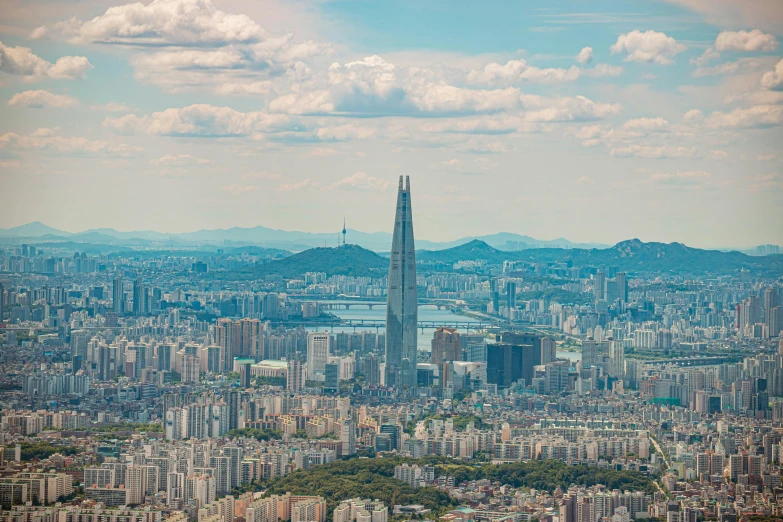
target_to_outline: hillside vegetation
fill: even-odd
[[[582,249],[542,248],[508,252],[498,250],[481,241],[477,240],[446,250],[417,252],[417,261],[452,263],[462,260],[475,260],[482,259],[492,264],[498,264],[506,260],[526,261],[536,263],[572,262],[573,266],[616,267],[620,270],[633,273],[654,272],[666,272],[684,274],[735,274],[744,269],[758,275],[778,276],[783,273],[783,255],[751,256],[736,251],[728,252],[692,248],[680,243],[645,243],[636,239],[621,242],[607,249]]]
[[[483,479],[519,487],[534,488],[553,492],[559,485],[563,490],[574,484],[588,486],[603,484],[611,489],[653,491],[654,487],[650,479],[637,472],[611,470],[585,466],[570,466],[560,461],[540,460],[499,465],[468,465],[443,457],[429,456],[418,460],[397,457],[389,458],[350,459],[318,466],[306,471],[298,470],[282,478],[253,485],[253,489],[260,490],[266,489],[267,494],[321,495],[326,499],[329,516],[340,501],[357,497],[382,500],[390,508],[396,504],[421,504],[437,513],[442,513],[459,504],[443,491],[432,487],[414,488],[394,478],[394,466],[405,462],[436,466],[436,476],[454,476],[456,483]]]
[[[290,256],[263,264],[220,274],[220,278],[252,279],[273,276],[278,276],[285,279],[298,278],[309,272],[325,272],[328,276],[337,275],[343,275],[359,277],[366,276],[378,277],[383,275],[389,266],[389,260],[371,251],[355,245],[346,245],[341,247],[331,248],[325,247],[309,249]]]

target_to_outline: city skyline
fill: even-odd
[[[628,238],[719,248],[783,243],[783,191],[780,156],[783,72],[779,42],[783,20],[780,7],[764,2],[704,4],[690,1],[642,2],[619,6],[609,2],[549,4],[496,2],[477,13],[458,1],[449,8],[411,3],[277,2],[158,0],[147,5],[100,0],[67,4],[6,0],[0,36],[0,182],[7,198],[0,212],[0,224],[6,228],[38,220],[64,230],[112,227],[121,230],[179,231],[262,225],[276,229],[325,231],[323,215],[346,216],[367,231],[384,230],[396,174],[414,174],[419,195],[419,237],[438,240],[508,231],[537,237],[612,244]],[[91,212],[60,212],[63,201],[89,202]]]

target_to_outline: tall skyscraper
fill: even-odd
[[[124,313],[125,302],[124,287],[124,282],[122,277],[118,275],[113,281],[113,290],[112,294],[113,302],[113,310],[116,314],[121,315]]]
[[[627,276],[625,272],[618,272],[615,277],[617,289],[617,296],[621,301],[626,302],[628,301],[628,291]]]
[[[606,275],[603,270],[598,270],[595,275],[594,282],[594,295],[596,300],[603,299],[605,298],[605,287]]]
[[[417,298],[415,252],[409,177],[405,180],[404,188],[402,175],[399,183],[388,279],[386,334],[386,385],[392,387],[416,386],[417,345]]]
[[[133,290],[133,314],[137,316],[142,316],[147,314],[147,307],[148,293],[146,288],[143,284],[143,278],[139,277],[134,281]]]
[[[510,281],[506,283],[507,302],[507,306],[509,311],[516,308],[516,282]]]

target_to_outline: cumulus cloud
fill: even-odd
[[[537,132],[542,129],[542,124],[531,122],[526,122],[522,116],[502,115],[485,116],[481,116],[466,118],[454,118],[423,125],[422,130],[429,132],[465,134],[506,134],[515,132],[520,133],[528,133]]]
[[[376,132],[375,128],[364,126],[360,126],[348,124],[322,127],[316,131],[316,135],[319,140],[330,141],[347,141],[355,139],[366,139],[375,136]]]
[[[668,121],[660,117],[656,117],[654,118],[641,118],[629,120],[624,123],[623,128],[628,130],[651,131],[661,130],[668,127]]]
[[[619,76],[623,73],[624,69],[620,66],[616,66],[608,64],[598,64],[592,68],[582,70],[582,73],[587,76],[594,77],[615,77]]]
[[[762,63],[758,60],[743,59],[707,68],[709,62],[719,59],[722,51],[751,52],[771,52],[777,49],[778,43],[774,36],[756,29],[751,31],[723,31],[716,38],[714,45],[707,48],[701,56],[691,61],[699,68],[693,73],[695,77],[725,74],[734,74],[744,65]]]
[[[85,22],[74,18],[51,26],[38,27],[30,37],[61,36],[75,43],[94,43],[136,45],[201,45],[206,44],[221,45],[262,41],[265,33],[262,28],[246,15],[229,14],[217,9],[211,0],[155,0],[149,4],[133,3],[111,7],[105,13]]]
[[[627,53],[624,61],[631,61],[655,63],[661,65],[667,65],[672,63],[672,58],[685,50],[686,46],[679,43],[673,38],[663,33],[650,30],[643,32],[636,30],[619,36],[615,44],[610,47],[611,53],[618,53],[623,52]]]
[[[65,56],[52,63],[34,54],[29,48],[21,47],[9,47],[0,42],[0,72],[7,74],[21,77],[26,81],[37,81],[45,79],[78,79],[83,78],[86,72],[93,67],[85,56]]]
[[[764,33],[757,29],[750,31],[725,31],[720,33],[717,37],[715,43],[715,49],[718,51],[725,51],[729,50],[733,51],[750,52],[758,51],[767,52],[771,52],[777,49],[778,43],[776,39],[773,35]]]
[[[741,72],[756,70],[763,66],[763,61],[756,58],[742,58],[735,61],[727,62],[709,67],[701,65],[693,72],[693,77],[701,77],[725,75],[732,75]]]
[[[509,60],[506,64],[492,63],[485,65],[483,69],[471,71],[467,77],[468,81],[473,83],[500,84],[508,85],[527,82],[549,84],[560,83],[574,81],[579,78],[580,72],[579,68],[573,66],[568,69],[558,68],[539,68],[528,64],[525,60]]]
[[[332,184],[329,189],[368,191],[383,191],[387,190],[392,186],[392,182],[371,176],[363,172],[356,172],[355,174],[341,179]]]
[[[308,189],[315,186],[315,183],[308,178],[298,182],[292,183],[283,184],[278,187],[278,190],[286,192],[289,191],[299,191]]]
[[[72,106],[76,104],[77,100],[71,96],[54,94],[45,90],[30,90],[14,94],[7,104],[14,106],[30,107],[35,108],[60,108]]]
[[[627,146],[615,147],[609,151],[612,156],[625,158],[634,157],[648,159],[685,158],[696,156],[696,149],[682,146],[647,146],[632,144]]]
[[[702,122],[706,127],[719,129],[728,128],[741,128],[774,126],[783,125],[783,106],[779,105],[758,105],[746,108],[737,108],[729,112],[715,111],[705,118],[702,114]],[[694,121],[699,121],[696,117]]]
[[[272,89],[272,81],[255,81],[247,83],[239,82],[230,82],[219,84],[215,89],[216,94],[225,95],[263,95],[271,93]]]
[[[122,144],[110,143],[104,140],[93,140],[83,137],[67,137],[59,135],[59,129],[41,128],[29,134],[21,134],[10,132],[0,135],[0,149],[6,148],[21,151],[40,151],[54,154],[71,155],[122,157],[133,156],[143,149]]]
[[[657,173],[650,176],[649,181],[655,184],[681,186],[698,186],[710,179],[710,173],[703,171],[685,171],[687,172],[667,173]]]
[[[173,92],[190,88],[210,88],[219,94],[238,95],[252,95],[269,92],[268,80],[290,77],[301,80],[310,73],[304,61],[333,52],[331,45],[310,41],[296,41],[292,34],[271,34],[246,15],[226,13],[216,8],[211,0],[155,0],[148,4],[130,3],[109,8],[105,13],[89,21],[71,20],[36,29],[31,36],[61,38],[74,43],[86,43],[120,45],[133,48],[135,54],[130,59],[139,80],[161,86]]]
[[[592,47],[587,46],[581,49],[577,56],[574,58],[577,62],[583,65],[590,63],[592,61],[593,51]]]
[[[198,104],[180,108],[172,108],[149,115],[139,116],[131,114],[116,118],[107,118],[103,123],[104,127],[120,134],[144,133],[154,135],[208,137],[229,137],[250,136],[256,133],[270,133],[288,131],[301,131],[305,128],[284,115],[274,114],[259,111],[243,113],[227,107],[220,107],[204,104]]]
[[[595,102],[583,96],[553,98],[549,98],[536,95],[525,94],[520,96],[525,114],[525,120],[532,122],[547,122],[580,121],[609,118],[618,114],[621,108],[620,104],[612,104]]]
[[[213,161],[203,158],[198,158],[188,154],[170,155],[168,154],[150,161],[150,163],[154,165],[177,166],[183,166],[205,164],[209,164]]]
[[[761,84],[764,88],[772,90],[783,90],[783,58],[776,65],[773,71],[766,72],[761,79]]]

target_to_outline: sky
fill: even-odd
[[[344,217],[349,227],[367,232],[392,230],[397,176],[410,175],[416,238],[439,240],[510,231],[543,239],[612,243],[632,238],[720,248],[783,242],[783,4],[777,0],[534,1],[356,0],[160,0],[126,3],[122,0],[0,0],[0,228],[38,221],[71,232],[94,228],[172,232],[255,226],[316,232],[340,231]]]

